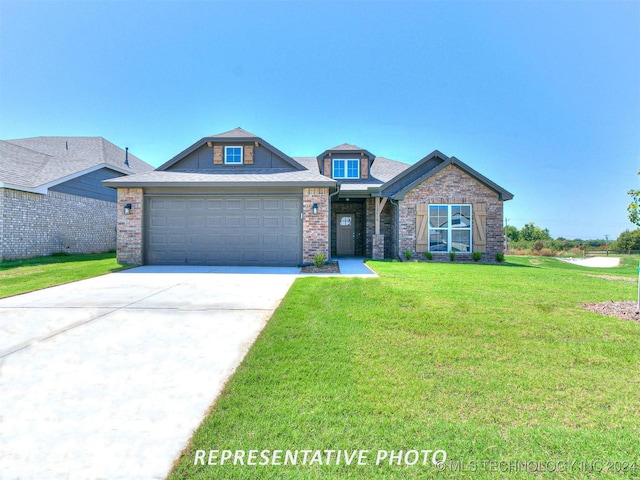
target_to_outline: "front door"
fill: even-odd
[[[338,256],[355,255],[355,247],[354,224],[355,214],[337,214],[337,226],[336,253]]]

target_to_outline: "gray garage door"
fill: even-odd
[[[145,240],[147,264],[184,265],[236,265],[293,266],[302,262],[301,196],[280,197],[266,196],[236,197],[196,196],[152,196],[146,198]]]

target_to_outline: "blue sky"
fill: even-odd
[[[531,221],[549,230],[554,237],[615,238],[631,225],[626,218],[627,190],[640,185],[640,1],[541,2],[369,2],[305,1],[291,2],[87,1],[69,2],[0,0],[0,139],[46,135],[103,136],[157,167],[204,136],[242,126],[292,156],[314,156],[341,142],[355,143],[376,154],[412,164],[434,149],[457,157],[516,195],[505,206],[505,216],[518,228]]]

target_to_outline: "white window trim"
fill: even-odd
[[[225,146],[224,149],[224,164],[235,165],[241,165],[243,164],[244,156],[243,146],[238,145],[236,146],[231,145],[229,146]],[[232,148],[235,149],[239,148],[240,150],[240,162],[228,162],[227,159],[227,150]]]
[[[337,179],[360,179],[360,158],[333,158],[332,161],[332,178]],[[353,177],[348,176],[348,161],[355,161],[357,164],[357,176]],[[344,176],[335,176],[335,161],[340,161],[344,162]]]
[[[428,251],[433,253],[449,253],[453,251],[451,248],[452,244],[452,231],[469,231],[469,251],[467,252],[455,251],[456,253],[465,254],[473,252],[473,224],[474,220],[473,213],[473,208],[472,204],[455,203],[457,204],[429,204],[427,211],[427,241]],[[449,226],[446,229],[442,228],[431,228],[431,206],[447,207],[448,222]],[[452,207],[469,207],[470,217],[470,227],[452,227]],[[431,251],[430,238],[430,230],[447,230],[447,251],[437,250]]]

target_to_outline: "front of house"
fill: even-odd
[[[311,262],[315,254],[322,253],[327,257],[360,256],[378,259],[403,257],[406,250],[421,254],[429,250],[436,255],[453,251],[463,255],[478,251],[490,257],[503,250],[503,202],[513,198],[511,194],[454,157],[448,157],[435,150],[412,166],[376,155],[355,145],[343,144],[327,150],[316,157],[290,157],[261,138],[238,128],[228,132],[203,138],[154,171],[107,180],[103,184],[118,190],[118,261],[122,263],[173,265],[239,265],[292,266]]]

